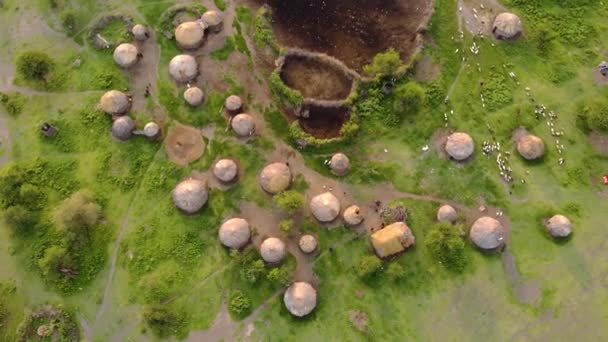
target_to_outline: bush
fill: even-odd
[[[254,21],[254,30],[253,37],[254,41],[258,46],[263,47],[270,47],[275,54],[279,53],[281,49],[274,36],[271,24],[271,11],[267,7],[261,6],[256,15]]]
[[[248,282],[252,284],[257,282],[265,273],[265,266],[262,260],[259,259],[243,265],[241,266],[244,267],[240,270],[240,274],[243,279]]]
[[[36,214],[28,210],[24,207],[20,205],[16,205],[8,208],[4,213],[4,219],[6,224],[15,231],[26,231],[30,229],[37,221]]]
[[[85,190],[81,190],[68,198],[58,207],[56,215],[57,223],[66,230],[76,233],[85,232],[88,236],[89,232],[89,229],[97,224],[101,217],[101,207],[96,203],[94,201],[91,193]]]
[[[413,82],[409,82],[398,87],[397,87],[394,93],[394,100],[393,104],[394,110],[399,114],[399,121],[403,120],[403,117],[407,115],[414,115],[419,111],[420,107],[424,100],[425,92],[421,86]]]
[[[461,238],[462,227],[458,225],[454,226],[448,223],[438,223],[433,226],[426,238],[427,248],[432,257],[434,258],[448,270],[456,272],[462,272],[465,268],[468,262],[468,259],[465,250],[466,245],[462,237]]]
[[[292,215],[298,211],[303,207],[304,203],[304,196],[300,193],[294,190],[289,190],[278,193],[280,194],[275,195],[273,199],[277,207],[283,210],[289,214]]]
[[[383,53],[378,53],[373,59],[372,63],[368,65],[364,66],[364,72],[376,77],[376,78],[380,78],[397,74],[399,70],[403,65],[400,56],[398,52],[392,48]]]
[[[55,245],[48,248],[44,251],[43,257],[38,260],[38,266],[44,276],[48,277],[52,277],[60,272],[61,269],[73,269],[71,257],[70,257],[66,248],[59,245]]]
[[[489,78],[483,89],[483,94],[485,98],[488,110],[491,111],[496,111],[512,103],[513,99],[512,85],[510,80],[506,78],[503,74],[494,71],[490,73]]]
[[[64,11],[63,13],[62,11],[60,18],[62,26],[66,32],[68,36],[74,35],[76,33],[77,25],[77,18],[74,12],[72,11]]]
[[[54,62],[46,53],[34,51],[28,51],[19,55],[17,59],[17,70],[26,80],[46,81],[46,78],[52,70],[54,66]]]
[[[41,209],[45,206],[46,200],[46,194],[37,186],[31,184],[25,183],[20,187],[19,192],[19,200],[21,204],[30,209]]]
[[[392,262],[387,268],[386,270],[386,274],[390,279],[394,280],[398,280],[404,278],[405,274],[405,270],[404,269],[400,264],[396,262]]]
[[[601,100],[597,100],[587,104],[583,104],[579,110],[579,114],[577,116],[577,125],[586,132],[591,130],[595,130],[604,132],[608,132],[608,102]]]
[[[15,116],[22,112],[25,100],[24,96],[21,93],[16,92],[12,93],[0,93],[0,101],[6,110],[10,115]]]
[[[252,304],[250,299],[240,290],[236,290],[231,293],[228,307],[230,312],[237,317],[244,317],[250,312]]]
[[[374,255],[363,256],[356,268],[356,272],[359,277],[364,279],[369,278],[377,274],[377,273],[382,267],[382,261]]]
[[[291,280],[291,275],[289,271],[286,267],[278,267],[280,268],[275,268],[270,271],[267,275],[267,279],[272,282],[278,284],[282,286],[288,286]]]
[[[289,233],[293,227],[294,223],[293,220],[287,219],[285,220],[280,221],[279,226],[280,230],[286,233]]]
[[[139,284],[140,293],[142,294],[145,302],[148,303],[160,303],[170,298],[170,296],[174,291],[177,285],[180,285],[184,275],[180,271],[180,266],[175,261],[171,260],[162,264],[153,271],[147,274],[140,279]]]
[[[166,337],[179,332],[184,326],[185,320],[183,316],[166,305],[157,305],[153,306],[145,307],[143,314],[144,319],[155,335],[159,337]]]

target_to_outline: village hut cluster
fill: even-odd
[[[111,133],[114,138],[119,141],[127,141],[134,135],[142,135],[151,140],[156,140],[160,137],[161,133],[159,124],[153,121],[147,122],[142,130],[137,130],[135,121],[128,115],[132,104],[132,97],[118,90],[110,90],[100,97],[99,107],[104,113],[111,115],[113,121],[111,129]]]

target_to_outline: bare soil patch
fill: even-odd
[[[344,123],[350,119],[350,110],[346,107],[327,107],[311,105],[307,110],[307,117],[298,118],[302,129],[316,138],[326,139],[340,136],[340,131]]]
[[[310,98],[320,100],[343,100],[349,96],[353,82],[352,78],[347,77],[342,71],[335,68],[331,65],[319,59],[306,58],[301,56],[289,56],[285,58],[284,65],[281,71],[280,76],[284,83],[291,88],[298,90],[306,98]]]
[[[165,141],[165,147],[170,159],[179,166],[184,166],[196,160],[202,156],[205,146],[201,132],[195,128],[177,123],[170,130]]]
[[[608,135],[602,134],[598,132],[592,132],[589,136],[589,141],[590,143],[593,147],[595,151],[601,155],[608,155]]]
[[[432,11],[432,2],[428,0],[353,0],[349,1],[339,0],[297,0],[289,1],[273,0],[267,1],[257,0],[258,3],[267,3],[271,6],[273,14],[273,29],[278,40],[281,45],[325,53],[341,60],[352,69],[361,71],[364,65],[369,64],[375,55],[392,47],[399,51],[404,60],[410,59],[418,45],[416,41],[418,27],[426,25]]]
[[[349,313],[349,317],[350,321],[356,329],[361,330],[359,331],[367,332],[367,328],[368,318],[366,314],[362,311],[358,310],[351,310]]]
[[[415,77],[417,81],[424,82],[430,82],[436,79],[439,75],[441,70],[441,66],[439,63],[435,63],[432,57],[426,54],[416,65]]]

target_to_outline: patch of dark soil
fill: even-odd
[[[307,117],[303,117],[299,118],[299,122],[303,130],[317,138],[326,139],[340,136],[340,131],[344,123],[350,119],[350,113],[348,107],[328,107],[312,106],[307,109]]]
[[[416,38],[418,27],[426,25],[432,11],[430,0],[314,0],[272,0],[266,1],[258,0],[257,3],[267,3],[271,6],[273,14],[273,27],[276,37],[281,45],[326,53],[341,60],[352,69],[361,71],[363,66],[370,63],[375,55],[392,47],[399,51],[403,59],[409,59],[415,51],[417,46]]]
[[[329,63],[325,63],[320,60],[296,56],[289,56],[285,61],[280,76],[284,83],[291,88],[298,90],[306,98],[311,98],[319,100],[342,100],[348,97],[354,80],[347,77],[342,71],[332,67]]]

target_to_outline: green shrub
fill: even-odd
[[[360,278],[365,279],[369,278],[377,274],[377,273],[382,267],[382,261],[374,255],[367,255],[362,258],[356,268],[356,273]]]
[[[76,14],[72,11],[68,11],[61,12],[60,18],[62,26],[69,37],[76,33],[77,29],[77,19]]]
[[[293,227],[294,223],[293,220],[289,219],[284,220],[280,221],[279,226],[280,230],[286,233],[289,233]]]
[[[228,306],[230,312],[235,316],[241,318],[246,316],[250,312],[252,305],[251,301],[241,290],[236,290],[231,293]]]
[[[457,225],[455,226],[448,223],[438,223],[433,226],[426,237],[426,242],[427,248],[432,257],[434,258],[448,270],[456,272],[462,272],[465,268],[468,262],[467,256],[465,252],[466,245],[462,237],[461,238],[462,227]]]
[[[303,208],[304,202],[304,196],[300,193],[294,190],[286,190],[288,191],[283,191],[276,195],[275,195],[273,199],[276,206],[291,215]]]
[[[34,224],[35,225],[37,221],[36,214],[33,212],[20,205],[15,205],[17,206],[12,206],[6,209],[4,213],[4,219],[6,224],[16,232],[24,232],[30,230]]]
[[[403,267],[398,263],[397,262],[393,262],[388,265],[388,266],[386,270],[386,274],[389,278],[393,280],[397,280],[401,279],[405,277],[405,271]]]
[[[291,275],[289,270],[285,267],[279,267],[271,270],[267,275],[267,279],[271,282],[275,283],[282,286],[288,286],[291,280]]]
[[[424,100],[425,94],[424,89],[419,85],[413,82],[409,82],[399,86],[395,89],[393,106],[395,111],[399,114],[399,121],[403,120],[404,116],[416,114],[419,110]]]
[[[387,76],[396,75],[401,67],[403,66],[399,53],[392,48],[385,52],[377,54],[373,59],[372,63],[368,65],[364,66],[364,72],[373,76],[377,78],[382,78]]]
[[[26,80],[45,81],[54,66],[54,62],[46,53],[35,51],[27,51],[20,54],[17,59],[17,70]]]
[[[592,130],[596,130],[604,132],[608,132],[608,101],[602,100],[596,100],[591,102],[583,104],[579,110],[577,117],[577,126],[582,129],[586,132]]]
[[[254,30],[253,37],[254,41],[258,46],[263,47],[270,47],[275,54],[279,53],[281,49],[274,36],[271,24],[271,18],[272,14],[270,9],[263,6],[257,12],[254,21]]]
[[[186,320],[183,313],[178,312],[173,308],[166,305],[154,305],[145,307],[143,314],[144,319],[155,335],[162,338],[177,334],[185,327]]]
[[[74,270],[73,260],[69,254],[69,251],[64,247],[60,245],[53,245],[46,249],[42,257],[38,261],[38,266],[42,274],[46,277],[52,278],[57,277],[60,273],[62,269],[67,269]]]
[[[25,101],[25,97],[21,93],[15,92],[13,93],[0,93],[0,102],[6,110],[10,115],[15,116],[21,113],[23,109]]]
[[[183,275],[181,271],[181,267],[174,260],[170,260],[163,263],[151,272],[141,277],[138,287],[146,303],[161,303],[169,299],[171,294],[174,293],[176,288],[180,285],[183,280]]]
[[[257,282],[258,280],[262,278],[265,272],[265,267],[264,262],[260,259],[253,261],[249,263],[243,264],[240,272],[241,278],[248,282],[252,284]]]
[[[222,11],[224,11],[226,8],[226,4],[224,0],[214,0],[214,3],[217,8]]]
[[[489,78],[485,84],[482,92],[485,98],[488,110],[495,111],[509,105],[513,102],[512,82],[501,73],[494,71],[490,73]]]

